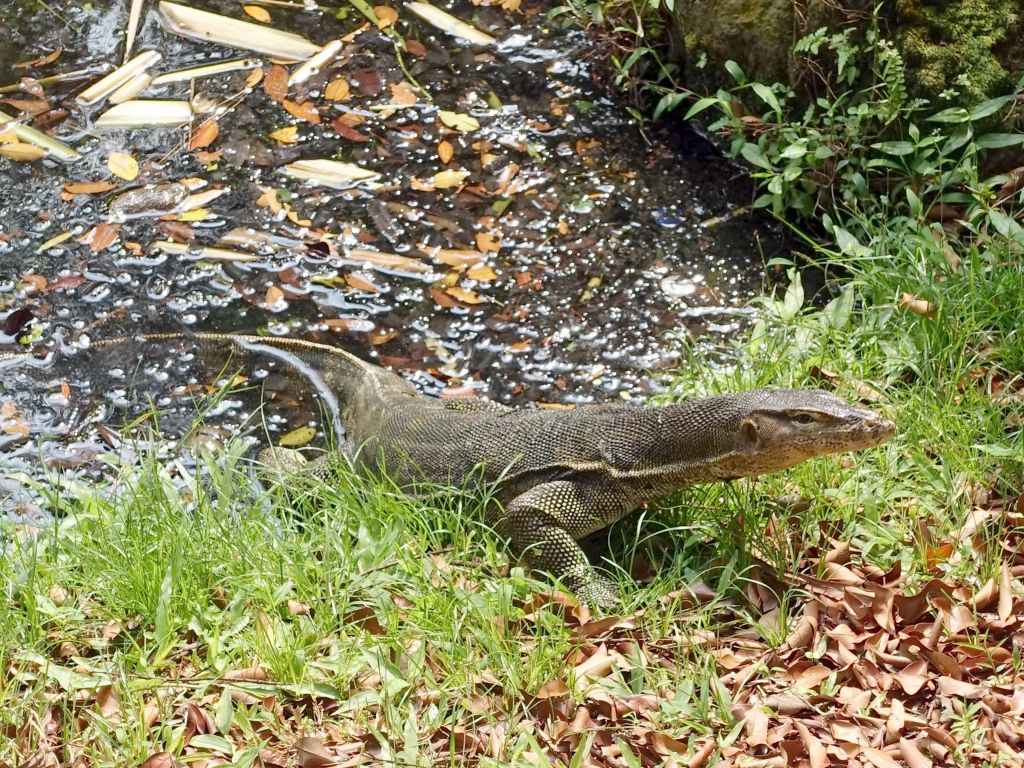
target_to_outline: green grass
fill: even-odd
[[[496,763],[527,764],[545,745],[536,695],[550,681],[573,681],[573,661],[594,648],[562,604],[533,598],[553,585],[534,579],[509,557],[504,541],[482,523],[485,498],[468,491],[428,500],[412,499],[385,483],[365,480],[339,465],[326,483],[313,479],[260,489],[240,445],[200,463],[193,476],[149,458],[105,485],[46,488],[58,522],[35,532],[8,525],[0,536],[0,734],[0,764],[57,742],[92,765],[140,763],[157,750],[195,757],[197,748],[250,765],[261,748],[292,743],[302,735],[374,740],[393,763],[416,765],[461,762],[441,732],[503,733]],[[898,249],[885,262],[848,260],[849,274],[831,287],[841,293],[824,309],[806,306],[797,281],[763,304],[762,320],[729,349],[711,351],[682,342],[690,357],[668,398],[758,386],[827,386],[854,400],[870,387],[899,428],[890,444],[861,454],[815,459],[778,476],[694,489],[619,523],[599,546],[620,583],[628,610],[644,610],[619,642],[639,654],[627,672],[601,681],[612,698],[654,694],[657,704],[648,721],[679,739],[728,738],[737,726],[731,696],[701,638],[752,634],[772,646],[784,641],[805,595],[775,584],[782,610],[767,625],[747,600],[757,585],[795,572],[836,541],[850,541],[863,559],[885,569],[901,564],[906,592],[935,576],[977,585],[998,574],[1003,558],[999,540],[936,554],[934,547],[961,527],[984,493],[1009,496],[1024,486],[1023,398],[995,396],[993,382],[1014,391],[1024,358],[1018,319],[1024,316],[1024,268],[1012,244],[993,242],[984,254],[966,252],[959,270],[923,268],[918,253]],[[676,592],[701,580],[719,597],[695,611]],[[187,703],[197,703],[216,721],[210,732],[196,737],[187,727]],[[899,308],[903,291],[926,297],[939,307],[932,318]],[[261,667],[266,680],[230,680],[232,672]],[[773,499],[799,497],[798,514]],[[654,580],[640,585],[629,576],[632,568]],[[659,663],[636,649],[657,648]],[[732,365],[707,366],[709,354]]]
[[[298,737],[357,743],[382,765],[536,765],[581,705],[616,715],[571,735],[567,768],[580,766],[596,738],[625,766],[639,765],[652,730],[689,743],[688,760],[709,735],[723,748],[740,738],[749,692],[780,677],[770,652],[757,658],[751,678],[729,675],[714,652],[756,641],[780,647],[807,602],[806,585],[793,585],[792,574],[823,576],[825,552],[846,541],[858,562],[901,571],[897,589],[905,596],[934,578],[975,588],[1006,573],[1019,532],[982,527],[981,535],[957,536],[971,515],[1017,496],[1024,487],[1024,230],[1019,227],[1024,193],[996,198],[1006,177],[980,178],[980,151],[966,117],[948,130],[952,151],[938,150],[940,134],[918,131],[914,168],[873,165],[868,152],[850,152],[851,176],[892,173],[897,194],[866,197],[839,173],[826,192],[812,190],[814,206],[825,205],[835,243],[809,241],[805,261],[830,260],[827,300],[807,300],[794,270],[776,296],[761,299],[759,319],[747,333],[722,350],[680,337],[683,363],[664,400],[760,386],[823,386],[851,400],[867,399],[897,422],[897,434],[887,445],[854,455],[818,458],[779,475],[687,490],[614,526],[596,547],[623,594],[625,622],[594,623],[547,593],[555,585],[524,572],[483,519],[484,495],[466,490],[424,501],[337,467],[327,482],[311,478],[260,488],[239,444],[191,469],[151,457],[98,486],[53,484],[45,489],[56,524],[36,531],[0,522],[0,767],[51,750],[61,763],[104,766],[138,764],[162,750],[183,761],[229,757],[234,765],[288,764]],[[810,128],[800,122],[783,122],[760,173],[768,191]],[[582,671],[598,651],[618,654],[617,668],[586,693]],[[941,200],[963,206],[961,224],[951,232],[928,219],[927,207]],[[986,732],[963,707],[957,737],[968,746]],[[696,609],[681,588],[701,582],[712,599]],[[783,209],[812,199],[807,189],[790,199],[781,190],[773,200]],[[926,316],[907,309],[904,294],[933,304]],[[1021,674],[1021,655],[1016,650],[997,675]],[[467,759],[460,750],[471,738],[485,741]],[[817,692],[834,696],[838,671]]]

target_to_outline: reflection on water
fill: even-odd
[[[593,84],[585,38],[551,29],[540,6],[524,5],[522,14],[468,5],[451,9],[501,39],[494,49],[464,48],[417,19],[400,19],[399,32],[414,42],[399,65],[391,39],[369,29],[354,37],[329,71],[288,93],[293,103],[308,101],[320,111],[319,125],[295,118],[258,87],[219,122],[219,137],[202,152],[182,149],[185,131],[169,129],[97,131],[91,124],[105,107],[72,106],[73,85],[46,90],[51,110],[70,110],[53,131],[86,155],[75,165],[0,162],[0,320],[27,308],[34,319],[26,328],[43,360],[0,368],[0,398],[7,403],[0,438],[0,468],[31,470],[39,465],[76,467],[95,454],[119,449],[99,425],[120,426],[147,402],[166,411],[161,426],[173,433],[215,389],[221,371],[199,370],[160,351],[132,350],[116,363],[73,351],[87,339],[158,330],[270,331],[334,343],[403,371],[429,393],[483,393],[505,402],[582,403],[612,399],[643,400],[656,386],[656,375],[676,362],[665,334],[679,330],[713,340],[733,333],[746,319],[745,301],[761,288],[764,261],[785,247],[772,225],[745,211],[751,192],[741,171],[721,159],[703,139],[686,129],[641,131],[624,109]],[[34,71],[10,67],[63,44],[65,53],[38,76],[118,58],[122,10],[65,8],[60,19],[25,3],[8,17],[13,43],[0,47],[0,86]],[[108,218],[111,200],[133,184],[94,194],[69,194],[63,184],[112,179],[106,159],[114,151],[132,154],[146,183],[191,182],[228,190],[186,221],[127,216],[108,247],[96,250],[77,238]],[[297,159],[334,157],[380,173],[374,185],[340,190],[305,184],[281,174],[281,166]],[[149,12],[135,50],[160,50],[162,72],[240,55],[166,35]],[[358,19],[271,8],[274,23],[321,43],[358,27]],[[220,100],[243,90],[246,71],[205,79],[194,86],[207,97]],[[227,423],[252,414],[252,396],[220,400],[215,421]],[[317,406],[291,403],[300,413],[270,420],[270,433],[287,432],[305,419],[318,424]],[[475,118],[481,127],[463,133],[439,120],[440,109]],[[324,99],[326,82],[345,77],[351,94],[344,102]],[[178,82],[146,95],[184,99],[190,84]],[[446,170],[468,171],[463,182],[447,187],[433,182]],[[268,134],[296,125],[295,144],[273,140]],[[238,4],[217,1],[202,6],[237,16]],[[168,254],[152,245],[167,239],[189,243]],[[65,231],[76,235],[44,249],[39,247]],[[0,351],[14,348],[14,337],[0,335]]]

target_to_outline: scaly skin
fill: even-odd
[[[370,475],[386,474],[410,492],[423,485],[461,486],[469,476],[495,486],[500,507],[490,519],[534,567],[553,573],[586,604],[607,608],[618,602],[613,584],[593,570],[576,541],[616,521],[642,505],[688,485],[754,476],[782,470],[817,455],[865,449],[889,440],[895,425],[875,412],[848,403],[822,390],[755,390],[652,408],[616,404],[555,411],[509,408],[487,400],[441,400],[421,395],[400,376],[331,346],[286,338],[201,333],[148,335],[143,339],[166,342],[189,339],[221,366],[236,351],[273,356],[302,371],[332,406],[346,434],[346,449],[358,471]],[[266,464],[293,467],[305,461],[296,452],[277,448],[260,453]],[[130,344],[133,339],[116,339],[95,344]]]

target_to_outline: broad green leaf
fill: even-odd
[[[723,104],[722,100],[716,97],[704,97],[695,102],[688,110],[684,116],[684,120],[688,120],[712,106]]]
[[[745,143],[741,150],[741,154],[747,161],[756,166],[769,170],[773,170],[771,163],[763,151],[757,144]]]
[[[990,133],[978,137],[975,141],[976,145],[982,148],[989,149],[994,149],[1024,144],[1024,134],[1014,133]]]
[[[1016,98],[1016,96],[1011,94],[994,98],[980,103],[971,108],[969,112],[969,119],[973,121],[980,120],[997,112]]]
[[[759,82],[751,83],[751,87],[758,96],[776,113],[781,113],[781,107],[775,95],[769,87]]]
[[[746,77],[744,72],[737,62],[730,59],[725,62],[724,66],[725,68],[738,84],[743,85],[746,83]]]
[[[192,737],[188,743],[190,747],[205,749],[224,754],[231,755],[234,753],[234,747],[232,743],[223,737],[213,734],[199,734]]]
[[[942,111],[927,118],[929,122],[950,123],[962,123],[970,120],[970,116],[966,109],[954,107]]]
[[[911,154],[915,151],[915,144],[905,141],[893,141],[891,142],[884,142],[873,144],[872,147],[873,148],[891,155],[900,156]]]

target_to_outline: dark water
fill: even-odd
[[[92,339],[151,331],[208,330],[288,334],[333,343],[401,370],[430,393],[476,391],[508,403],[571,403],[646,398],[676,361],[669,336],[676,332],[715,342],[743,324],[747,300],[762,289],[763,263],[785,248],[772,224],[742,211],[752,195],[744,174],[686,128],[641,130],[622,104],[610,99],[587,63],[594,55],[583,35],[556,30],[546,19],[547,6],[524,5],[520,13],[467,5],[448,9],[500,39],[494,48],[469,48],[403,11],[396,29],[423,46],[403,56],[408,75],[399,68],[391,38],[370,29],[354,38],[328,72],[289,92],[293,101],[311,100],[324,118],[319,126],[294,119],[258,87],[219,121],[220,135],[208,149],[222,154],[205,165],[180,145],[188,135],[181,129],[98,130],[92,123],[109,105],[81,108],[71,98],[86,82],[47,88],[50,108],[70,112],[48,129],[85,155],[78,163],[0,161],[0,322],[19,332],[40,361],[0,368],[0,402],[8,402],[0,434],[0,473],[38,473],[41,467],[91,467],[93,455],[110,453],[127,419],[152,404],[164,410],[161,428],[172,436],[210,396],[221,370],[204,370],[161,345],[128,346],[118,359],[81,350]],[[27,2],[5,12],[0,84],[121,60],[126,10],[101,2],[87,10],[62,4],[58,16]],[[191,246],[215,245],[234,229],[274,236],[243,262],[157,253],[151,245],[183,230],[149,216],[124,223],[114,244],[96,253],[74,238],[39,252],[40,245],[64,231],[84,232],[106,219],[110,197],[137,184],[197,178],[230,191],[208,205],[209,218],[191,223]],[[250,54],[168,35],[149,3],[134,51],[153,49],[164,54],[156,73]],[[334,157],[377,171],[376,184],[339,191],[285,177],[279,166],[297,159]],[[274,26],[299,32],[321,45],[358,27],[360,18],[269,6]],[[131,153],[143,169],[139,180],[102,195],[62,196],[64,183],[112,178],[105,160],[112,151]],[[476,249],[480,234],[494,235],[501,245],[471,277],[429,257],[439,249]],[[354,247],[415,258],[426,270],[381,269],[348,257]],[[241,395],[219,402],[210,418],[231,432],[260,397]],[[244,71],[196,82],[196,91],[221,100],[243,89]],[[294,210],[296,223],[255,204],[265,189],[278,189]],[[445,168],[467,170],[466,188],[428,190],[423,184]],[[439,109],[473,116],[481,128],[463,135],[449,131],[438,120]],[[315,403],[266,425],[272,435],[317,419]],[[321,97],[326,81],[347,76],[352,98],[337,105]],[[410,76],[428,91],[412,105],[381,109],[398,100]],[[56,62],[33,70],[10,67],[61,46],[66,50]],[[284,146],[266,137],[269,132],[298,124],[299,144]],[[145,93],[146,98],[187,98],[186,82]],[[199,7],[241,17],[237,3],[203,1]],[[330,121],[347,112],[364,120],[340,134]],[[446,166],[437,157],[441,140],[449,142],[454,155]],[[20,347],[14,336],[0,334],[0,352]]]

